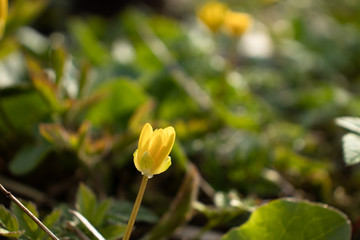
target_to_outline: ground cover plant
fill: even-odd
[[[225,1],[158,1],[128,5],[108,1],[84,4],[80,1],[50,0],[0,0],[0,236],[5,239],[218,239],[226,240],[289,239],[359,239],[360,201],[358,161],[360,148],[359,128],[360,100],[359,96],[360,32],[360,3],[350,0],[336,3],[332,1],[263,0]]]

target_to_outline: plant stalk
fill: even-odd
[[[147,176],[143,176],[138,194],[130,217],[126,229],[124,236],[123,235],[123,240],[129,240],[135,221],[137,215],[139,210],[140,206],[146,187],[148,179],[148,177]]]
[[[34,221],[49,237],[54,240],[59,240],[41,221],[31,212],[13,195],[7,190],[5,188],[2,184],[0,184],[0,188],[10,200],[11,200],[18,206]]]

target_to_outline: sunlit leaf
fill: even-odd
[[[349,133],[342,137],[342,139],[345,162],[347,165],[351,165],[356,164],[360,162],[360,135],[351,133]]]
[[[50,47],[50,44],[48,38],[47,38],[39,32],[32,28],[28,27],[22,27],[16,32],[17,41],[22,45],[20,46],[32,53],[39,56],[46,54]]]
[[[350,240],[351,236],[351,232],[350,221],[343,213],[324,204],[320,204],[303,201],[299,201],[287,199],[283,199],[274,201],[260,207],[254,212],[246,223],[237,228],[235,228],[223,236],[221,240],[256,240],[260,239],[275,240],[283,239],[284,240],[301,240],[305,239],[309,240],[313,239],[322,240]]]
[[[360,134],[360,118],[352,117],[341,117],[336,119],[336,124],[342,127],[355,133]]]

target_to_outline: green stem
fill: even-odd
[[[147,176],[143,176],[141,183],[141,185],[136,199],[135,202],[127,227],[124,235],[123,240],[129,240],[135,221],[137,215],[139,210],[140,206],[146,187],[148,179],[148,177]]]

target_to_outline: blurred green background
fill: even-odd
[[[166,210],[189,171],[195,167],[199,181],[190,181],[196,191],[190,192],[203,204],[219,203],[214,206],[220,211],[227,200],[236,199],[249,207],[268,200],[283,197],[295,197],[329,204],[345,212],[354,224],[353,239],[357,239],[360,210],[359,171],[356,165],[348,167],[343,163],[341,137],[345,131],[335,125],[334,119],[340,116],[360,116],[360,2],[355,0],[338,1],[326,0],[264,0],[222,1],[234,10],[248,13],[252,19],[251,25],[244,35],[237,38],[222,32],[212,33],[197,17],[197,11],[206,1],[173,0],[153,1],[128,1],[12,0],[10,4],[9,18],[4,36],[0,43],[0,180],[15,193],[36,202],[45,209],[53,206],[53,202],[73,204],[79,183],[84,181],[101,199],[110,196],[123,200],[134,201],[140,178],[132,162],[132,154],[136,148],[139,134],[144,123],[151,122],[154,127],[174,126],[177,134],[176,144],[171,154],[173,163],[169,170],[151,180],[143,203],[160,217]],[[210,224],[209,228],[222,232],[244,221],[247,215],[241,210],[222,222]],[[203,226],[207,219],[216,218],[198,207],[186,221],[195,226]],[[139,226],[137,236],[142,236],[152,221]],[[34,189],[47,196],[47,200],[32,192]]]

